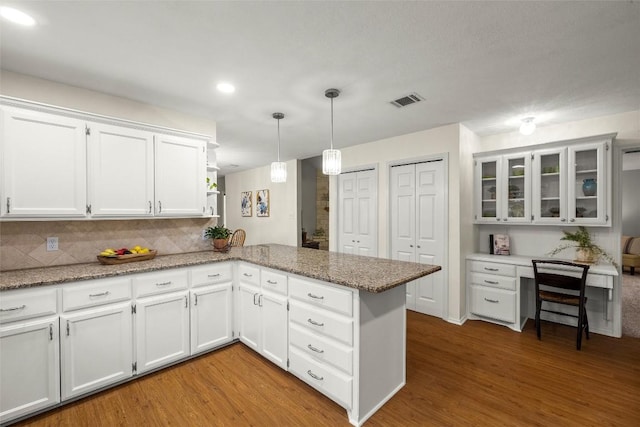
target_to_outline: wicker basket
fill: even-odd
[[[109,265],[113,265],[126,263],[133,262],[143,261],[152,259],[156,256],[157,252],[156,250],[151,250],[147,253],[143,254],[131,254],[111,256],[97,256],[98,261],[102,264]]]

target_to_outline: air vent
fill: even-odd
[[[423,101],[424,99],[423,97],[414,92],[406,96],[397,99],[393,101],[391,101],[391,105],[392,104],[399,108],[403,107]]]

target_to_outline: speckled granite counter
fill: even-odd
[[[153,271],[231,260],[239,260],[304,276],[375,293],[379,293],[440,270],[440,266],[413,263],[377,258],[365,257],[297,247],[270,244],[233,248],[227,253],[220,253],[211,251],[159,256],[152,260],[116,265],[102,265],[98,262],[54,267],[8,271],[0,273],[0,290],[5,290],[50,285],[62,283]]]

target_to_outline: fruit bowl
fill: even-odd
[[[98,255],[97,257],[98,261],[102,264],[109,265],[121,264],[125,263],[141,261],[153,259],[157,254],[157,250],[149,250],[149,253],[139,254],[130,254],[120,255],[104,256]]]

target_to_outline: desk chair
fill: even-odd
[[[577,350],[581,350],[582,332],[585,331],[587,340],[589,337],[589,328],[586,307],[585,285],[589,266],[570,262],[554,260],[533,260],[536,300],[535,324],[538,339],[541,339],[540,313],[543,311],[565,316],[573,317],[578,319],[577,330]],[[576,307],[578,311],[577,315],[542,308],[542,302],[555,303]],[[563,270],[569,272],[578,273],[580,277],[563,274]],[[562,267],[562,270],[551,270],[555,268]]]
[[[232,235],[229,243],[231,247],[241,247],[245,244],[244,243],[246,237],[246,233],[245,230],[241,229],[236,229],[233,233]]]

